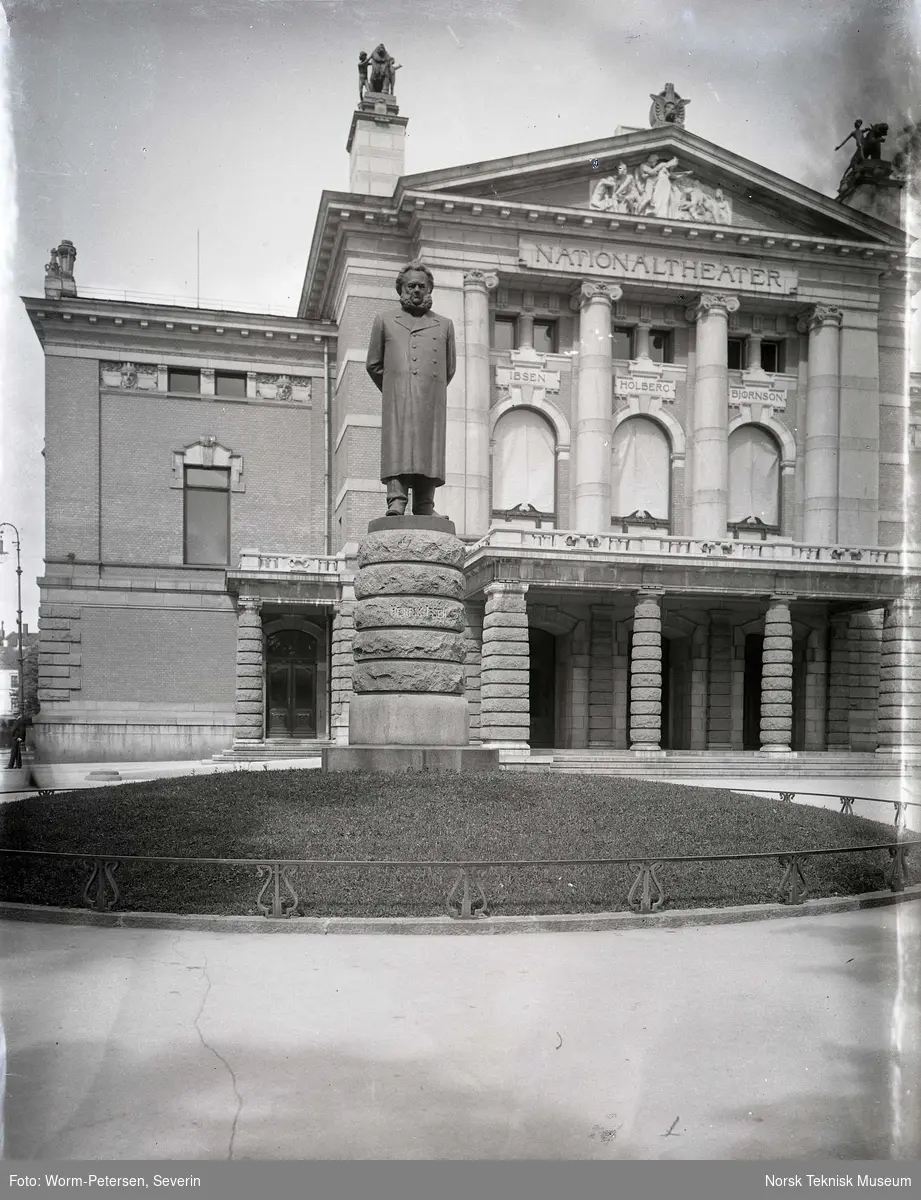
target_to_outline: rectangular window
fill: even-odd
[[[649,340],[649,351],[651,360],[656,363],[670,363],[674,362],[673,351],[672,331],[652,329],[650,333]]]
[[[535,319],[533,323],[533,339],[535,351],[541,354],[548,354],[557,353],[558,349],[557,334],[557,322],[553,320]]]
[[[502,351],[518,349],[517,318],[510,316],[497,316],[495,318],[494,341],[494,349]]]
[[[785,369],[783,350],[784,348],[783,342],[775,341],[763,341],[761,345],[761,368],[768,373],[782,373]]]
[[[215,395],[227,398],[246,399],[246,373],[219,371],[215,370]]]
[[[168,368],[168,391],[173,392],[178,392],[186,394],[201,394],[200,371],[181,368]]]
[[[225,468],[186,467],[185,472],[184,503],[184,563],[202,565],[228,565],[230,549],[230,470]]]
[[[733,337],[728,338],[727,357],[727,365],[729,370],[742,370],[744,359],[744,339]]]
[[[615,327],[612,332],[612,350],[613,358],[617,360],[631,360],[633,356],[633,330],[629,327]]]

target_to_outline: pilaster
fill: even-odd
[[[634,616],[631,655],[630,728],[630,749],[659,751],[661,740],[662,688],[662,648],[661,593],[642,590],[638,595]]]
[[[490,362],[489,355],[489,292],[497,287],[499,277],[494,273],[476,269],[464,272],[463,281],[466,393],[465,451],[466,455],[464,533],[470,536],[483,536],[489,528],[491,507],[489,457]]]
[[[526,604],[527,585],[515,583],[490,583],[486,588],[480,681],[481,705],[481,738],[484,746],[527,750],[530,733],[530,667],[528,623]]]
[[[264,719],[265,651],[261,617],[262,600],[257,597],[240,595],[237,604],[236,704],[235,741],[264,741],[265,730]]]

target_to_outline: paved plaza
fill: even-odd
[[[878,910],[722,927],[493,937],[275,936],[0,923],[2,1014],[8,1049],[6,1153],[10,1159],[328,1158],[633,1159],[682,1158],[917,1158],[921,1152],[919,972],[921,905],[911,902]]]

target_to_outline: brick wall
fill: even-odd
[[[122,701],[140,703],[202,704],[233,708],[235,692],[236,621],[233,612],[211,612],[188,610],[136,609],[84,607],[82,616],[83,678],[81,701]]]
[[[51,356],[46,358],[45,457],[46,557],[63,557],[71,553],[79,559],[94,559],[97,554],[97,442],[99,387],[99,369],[96,360]]]
[[[287,408],[253,404],[225,404],[134,393],[103,394],[103,560],[134,562],[181,562],[183,549],[183,490],[174,486],[173,453],[204,437],[215,437],[219,444],[243,457],[242,490],[231,492],[231,562],[236,562],[242,546],[323,553],[325,528],[323,480],[325,454],[321,397],[310,407]]]

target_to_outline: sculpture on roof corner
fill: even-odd
[[[677,94],[672,83],[666,83],[661,93],[649,95],[653,102],[650,111],[650,127],[655,128],[671,125],[685,126],[685,110],[690,101],[682,98]]]
[[[365,99],[367,92],[394,95],[395,72],[401,68],[381,42],[370,56],[364,51],[360,51],[358,63],[359,85],[359,100]]]
[[[434,491],[445,483],[445,460],[447,388],[456,370],[454,322],[431,311],[434,279],[427,267],[417,261],[403,268],[395,281],[402,311],[378,314],[373,321],[365,368],[382,395],[381,454],[381,480],[386,487],[387,517],[403,517],[412,488],[412,513],[416,516],[440,516],[434,510]]]
[[[854,124],[854,128],[835,149],[840,150],[853,138],[856,144],[856,148],[839,184],[838,197],[850,192],[860,183],[872,183],[887,179],[893,174],[893,163],[882,158],[882,147],[890,129],[887,123],[875,123],[865,127],[862,120],[858,119]]]

